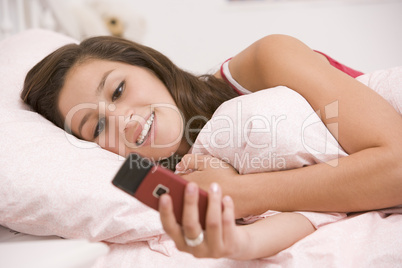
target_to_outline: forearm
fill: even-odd
[[[334,68],[304,44],[294,38],[276,35],[266,37],[255,43],[232,59],[229,66],[233,78],[245,88],[254,91],[280,85],[284,85],[297,92],[306,99],[314,110],[320,113],[323,122],[349,156],[341,159],[336,167],[325,164],[321,164],[295,170],[262,174],[236,176],[235,181],[225,181],[222,185],[226,193],[233,197],[240,215],[255,214],[268,209],[273,209],[285,211],[302,210],[329,211],[353,211],[370,210],[402,204],[402,164],[402,124],[401,115],[385,100],[370,88]],[[336,111],[331,111],[329,105],[337,103]],[[245,179],[248,183],[247,188],[243,185]]]
[[[402,183],[401,176],[402,172],[400,162],[397,158],[396,153],[380,147],[363,150],[347,157],[342,158],[332,163],[323,163],[293,170],[265,173],[261,173],[236,176],[233,181],[224,184],[224,193],[232,196],[236,206],[236,216],[244,216],[252,214],[259,214],[269,209],[283,211],[305,210],[310,211],[330,211],[345,212],[371,210],[402,204]],[[245,179],[250,183],[244,184]],[[240,184],[242,190],[238,191]]]
[[[280,213],[256,222],[252,224],[241,227],[245,232],[244,232],[247,236],[248,243],[243,243],[244,247],[242,254],[239,259],[247,260],[268,257],[272,256],[289,247],[301,239],[312,233],[315,230],[313,226],[307,218],[300,214],[294,213]]]

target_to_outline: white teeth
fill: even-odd
[[[145,137],[147,136],[153,122],[154,118],[154,113],[152,113],[150,117],[145,124],[142,131],[139,136],[136,142],[137,145],[141,145],[144,141]]]

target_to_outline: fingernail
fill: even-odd
[[[186,192],[190,194],[194,193],[196,190],[196,185],[193,183],[188,183],[186,188]]]
[[[233,202],[231,197],[229,196],[224,196],[222,200],[224,203],[232,203]]]
[[[185,168],[181,165],[181,162],[177,163],[177,165],[175,167],[175,168],[177,171],[181,171]]]
[[[229,196],[225,196],[222,198],[222,202],[224,206],[224,209],[230,209],[234,208],[234,204],[232,198]]]
[[[160,201],[159,201],[161,206],[164,207],[166,207],[168,203],[168,201],[167,196],[162,195],[161,197],[160,195]]]
[[[210,187],[211,191],[214,193],[218,193],[219,189],[219,185],[216,183],[212,183]]]

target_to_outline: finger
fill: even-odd
[[[160,197],[159,204],[159,209],[161,222],[163,227],[165,231],[172,239],[175,242],[176,246],[179,250],[183,250],[186,247],[182,232],[181,226],[177,222],[173,210],[172,199],[168,194],[164,194]]]
[[[196,170],[190,169],[182,170],[178,170],[176,169],[174,173],[180,176],[184,176],[191,173],[195,171]]]
[[[198,187],[194,182],[189,182],[186,187],[184,197],[183,214],[182,219],[183,231],[185,236],[190,239],[194,239],[198,237],[202,231],[201,226],[199,222],[198,201]]]
[[[213,251],[217,252],[222,249],[223,244],[222,233],[222,204],[221,200],[222,196],[222,192],[219,185],[216,183],[212,183],[208,192],[208,205],[206,221],[206,235],[208,243],[209,248]]]
[[[235,221],[234,202],[230,196],[225,196],[222,200],[223,206],[224,206],[222,214],[222,223],[223,241],[224,245],[233,245],[235,241],[235,236],[234,238],[236,228]]]
[[[176,171],[180,172],[188,170],[201,170],[205,169],[207,162],[207,161],[212,157],[208,155],[196,154],[187,154],[182,157],[182,158],[180,162],[176,165]]]

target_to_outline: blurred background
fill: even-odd
[[[402,0],[215,0],[72,0],[68,1],[56,0],[0,0],[0,21],[1,39],[27,28],[46,28],[66,34],[80,40],[89,36],[103,34],[115,34],[150,46],[165,54],[181,67],[196,74],[209,73],[215,71],[224,60],[235,55],[252,43],[268,34],[278,33],[291,35],[303,41],[312,48],[328,54],[343,63],[364,72],[368,72],[402,65]],[[21,9],[24,15],[21,19]]]

